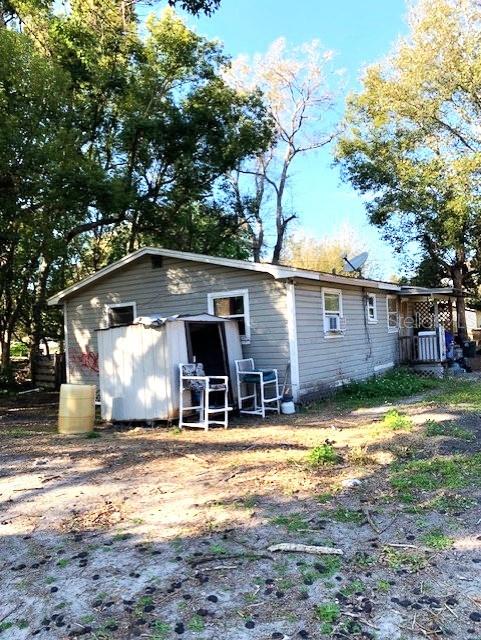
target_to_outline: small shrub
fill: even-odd
[[[331,444],[324,443],[315,447],[308,453],[307,458],[308,464],[313,467],[337,464],[341,459],[340,455],[339,455]]]
[[[398,410],[394,409],[390,409],[385,415],[383,420],[382,425],[387,428],[394,431],[403,430],[408,430],[412,429],[412,423],[411,419],[407,416],[400,414]]]

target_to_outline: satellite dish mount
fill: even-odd
[[[364,252],[350,259],[346,256],[348,255],[343,256],[344,270],[348,273],[352,273],[356,272],[358,274],[358,278],[362,276],[362,268],[366,261],[368,257],[368,252]]]

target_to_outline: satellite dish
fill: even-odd
[[[352,272],[358,272],[360,276],[362,267],[365,263],[368,257],[368,252],[364,252],[356,256],[351,259],[348,259],[347,255],[343,257],[344,271],[349,273]]]

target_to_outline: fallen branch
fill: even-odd
[[[343,550],[331,547],[299,544],[281,543],[276,545],[272,545],[267,548],[270,553],[280,551],[287,552],[295,552],[319,555],[343,555]]]
[[[374,531],[376,533],[380,535],[381,531],[373,520],[368,509],[365,507],[361,509],[363,513],[366,518],[368,523]]]

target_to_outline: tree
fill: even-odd
[[[357,277],[357,273],[345,272],[343,257],[347,255],[351,258],[360,253],[367,250],[367,246],[360,241],[354,229],[345,223],[335,234],[325,236],[321,238],[317,238],[303,234],[293,234],[287,240],[281,258],[281,263],[300,268]],[[364,276],[374,277],[376,272],[376,266],[371,260],[363,266],[362,272]]]
[[[262,92],[270,115],[274,124],[275,136],[268,149],[251,160],[240,164],[231,177],[233,208],[246,220],[253,247],[254,259],[259,262],[266,248],[266,232],[272,219],[274,223],[274,245],[272,255],[272,263],[279,263],[289,224],[297,217],[297,213],[286,205],[286,192],[293,163],[297,157],[327,145],[334,138],[333,125],[329,120],[328,114],[333,104],[332,95],[328,87],[327,74],[332,54],[328,51],[322,52],[318,40],[313,41],[296,48],[288,49],[285,38],[279,38],[271,46],[265,55],[256,55],[250,61],[244,55],[235,60],[227,75],[229,83],[246,92],[258,87]]]
[[[72,0],[68,14],[53,12],[50,3],[18,2],[22,10],[8,29],[0,27],[0,153],[0,215],[7,238],[1,250],[2,269],[0,297],[0,316],[9,320],[0,329],[3,369],[8,369],[9,341],[20,325],[29,328],[34,353],[44,332],[45,299],[51,287],[66,286],[80,273],[79,265],[98,267],[149,241],[180,249],[245,254],[245,238],[234,215],[223,213],[218,201],[224,176],[246,157],[264,149],[270,138],[270,125],[259,95],[251,93],[240,94],[223,80],[221,72],[228,62],[219,45],[194,34],[170,9],[159,19],[150,18],[145,25],[146,36],[140,37],[135,14],[126,12],[125,0],[106,0],[95,4],[86,0]],[[95,264],[90,261],[90,248],[95,247]],[[21,21],[22,33],[10,28]],[[112,242],[100,242],[105,234]]]
[[[422,258],[433,261],[433,270],[440,268],[445,276],[450,278],[457,293],[457,311],[461,326],[466,327],[463,291],[466,286],[479,282],[481,228],[479,175],[481,164],[481,135],[478,124],[481,117],[479,90],[481,79],[481,5],[473,0],[422,0],[409,12],[410,33],[384,61],[368,68],[363,81],[363,90],[349,99],[346,119],[348,130],[338,145],[337,154],[344,176],[355,188],[368,197],[367,209],[371,222],[383,230],[385,236],[400,252],[419,247]]]

